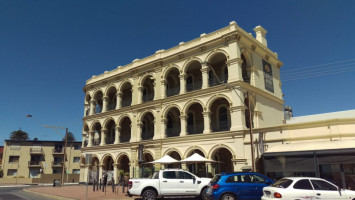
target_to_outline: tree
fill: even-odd
[[[68,134],[67,137],[67,142],[72,142],[76,141],[76,139],[73,133],[71,132],[66,133]],[[65,141],[65,135],[63,138],[63,141]]]
[[[20,141],[24,141],[29,139],[28,133],[21,130],[19,130],[11,132],[10,136],[10,140]]]

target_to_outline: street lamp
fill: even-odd
[[[62,172],[61,177],[62,177],[61,180],[61,186],[64,186],[64,181],[65,165],[66,150],[67,144],[68,128],[60,127],[56,127],[48,125],[40,125],[47,128],[60,129],[65,129],[66,131],[65,136],[65,140],[63,156]],[[26,117],[32,118],[32,115],[26,115]],[[56,130],[57,132],[61,134],[61,133]]]

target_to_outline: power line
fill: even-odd
[[[342,63],[346,62],[355,61],[355,59],[348,59],[350,60],[345,60],[339,61],[328,63],[323,64],[315,65],[304,67],[298,68],[298,67],[294,69],[285,70],[285,72],[294,71],[302,69],[314,68],[316,67],[329,65],[333,64]]]

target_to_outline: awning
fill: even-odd
[[[338,140],[336,141],[328,141],[308,142],[297,143],[283,144],[279,145],[269,148],[264,154],[274,153],[289,152],[310,151],[334,150],[347,149],[355,149],[355,140]]]

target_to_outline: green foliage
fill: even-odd
[[[119,175],[121,175],[119,176],[124,175],[124,170],[120,169],[122,170],[119,170]]]
[[[0,169],[0,178],[2,178],[4,174],[3,175],[3,171],[4,170]]]
[[[21,130],[19,130],[11,132],[10,136],[10,140],[19,141],[25,141],[29,139],[28,133],[25,132]]]
[[[129,172],[125,172],[124,175],[125,176],[129,176]]]
[[[143,174],[143,178],[144,176],[146,178],[151,176],[152,174],[152,169],[148,167],[146,168],[144,168]]]
[[[67,137],[67,142],[72,142],[76,141],[76,139],[73,133],[71,132],[66,133],[68,134]],[[63,141],[65,141],[65,135],[63,138]]]

